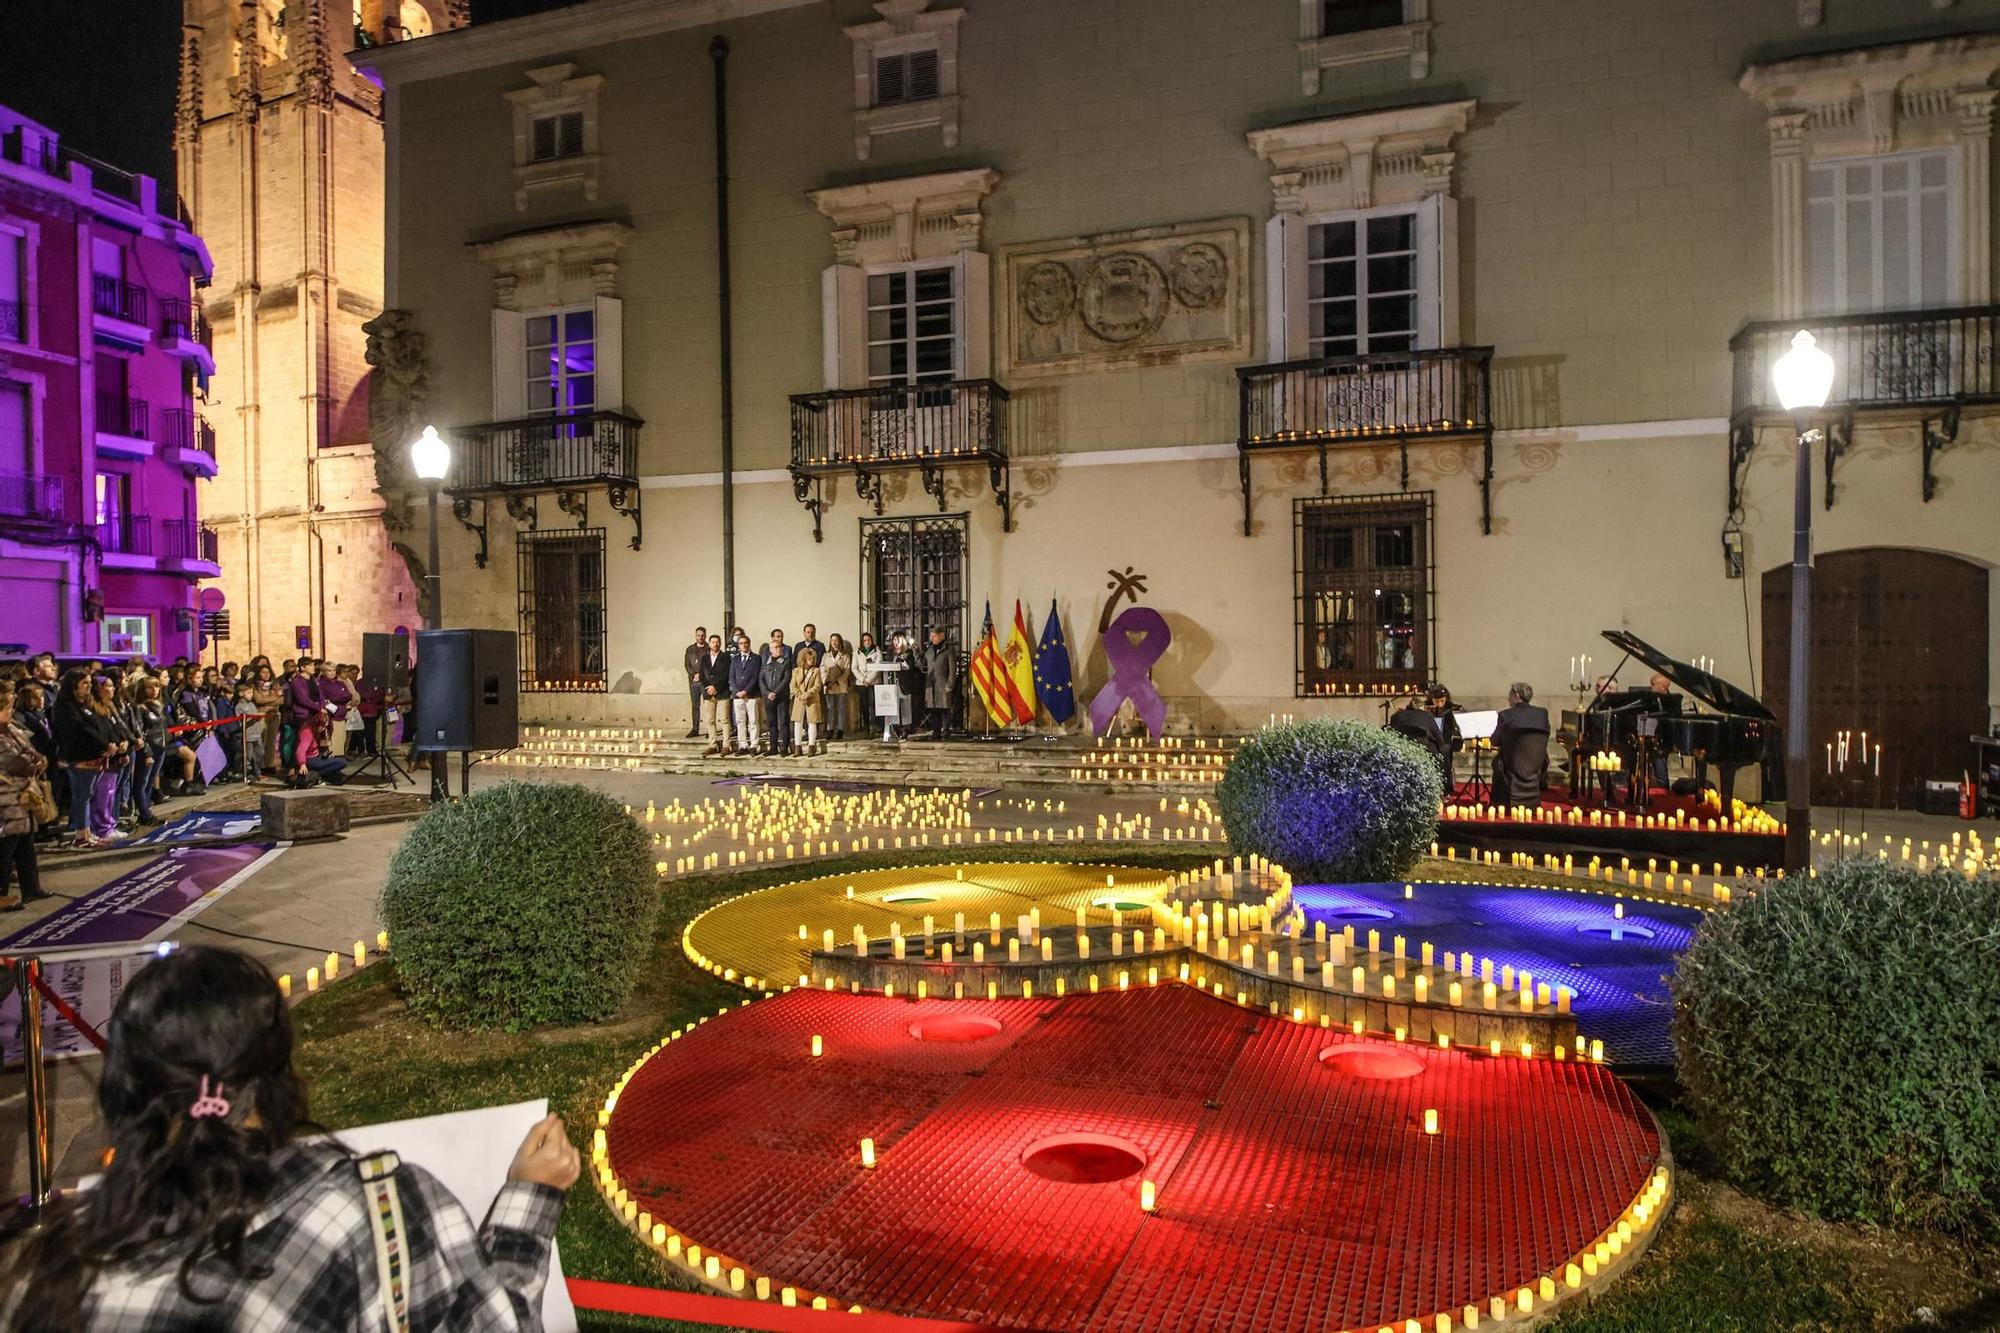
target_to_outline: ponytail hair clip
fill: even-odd
[[[218,1082],[211,1094],[208,1076],[202,1075],[198,1096],[190,1106],[188,1113],[191,1119],[197,1120],[209,1117],[226,1118],[232,1109],[230,1103],[223,1095],[223,1085]]]

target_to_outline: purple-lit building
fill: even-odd
[[[0,590],[0,656],[27,651],[195,656],[198,640],[196,580],[218,575],[215,534],[200,521],[200,482],[216,474],[213,436],[197,405],[214,368],[209,331],[193,288],[207,283],[212,267],[208,251],[184,220],[175,198],[148,176],[131,174],[63,149],[54,131],[0,106]]]

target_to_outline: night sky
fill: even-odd
[[[5,40],[0,42],[0,101],[53,128],[68,147],[126,169],[144,172],[171,183],[174,173],[171,137],[176,83],[176,53],[181,15],[181,0],[3,0]],[[473,0],[474,23],[556,7],[579,0]]]

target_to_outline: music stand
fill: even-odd
[[[1488,746],[1471,744],[1464,747],[1471,750],[1473,758],[1473,773],[1471,779],[1452,795],[1462,802],[1480,804],[1492,802],[1492,789],[1490,778],[1484,771],[1485,758],[1489,753],[1497,756],[1497,751]],[[1454,715],[1461,740],[1466,742],[1491,741],[1498,724],[1498,710],[1473,710],[1460,712]]]

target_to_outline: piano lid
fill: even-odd
[[[1722,678],[1670,657],[1631,633],[1621,630],[1603,630],[1600,635],[1616,647],[1642,661],[1698,700],[1721,713],[1775,721],[1775,715],[1757,698]]]

